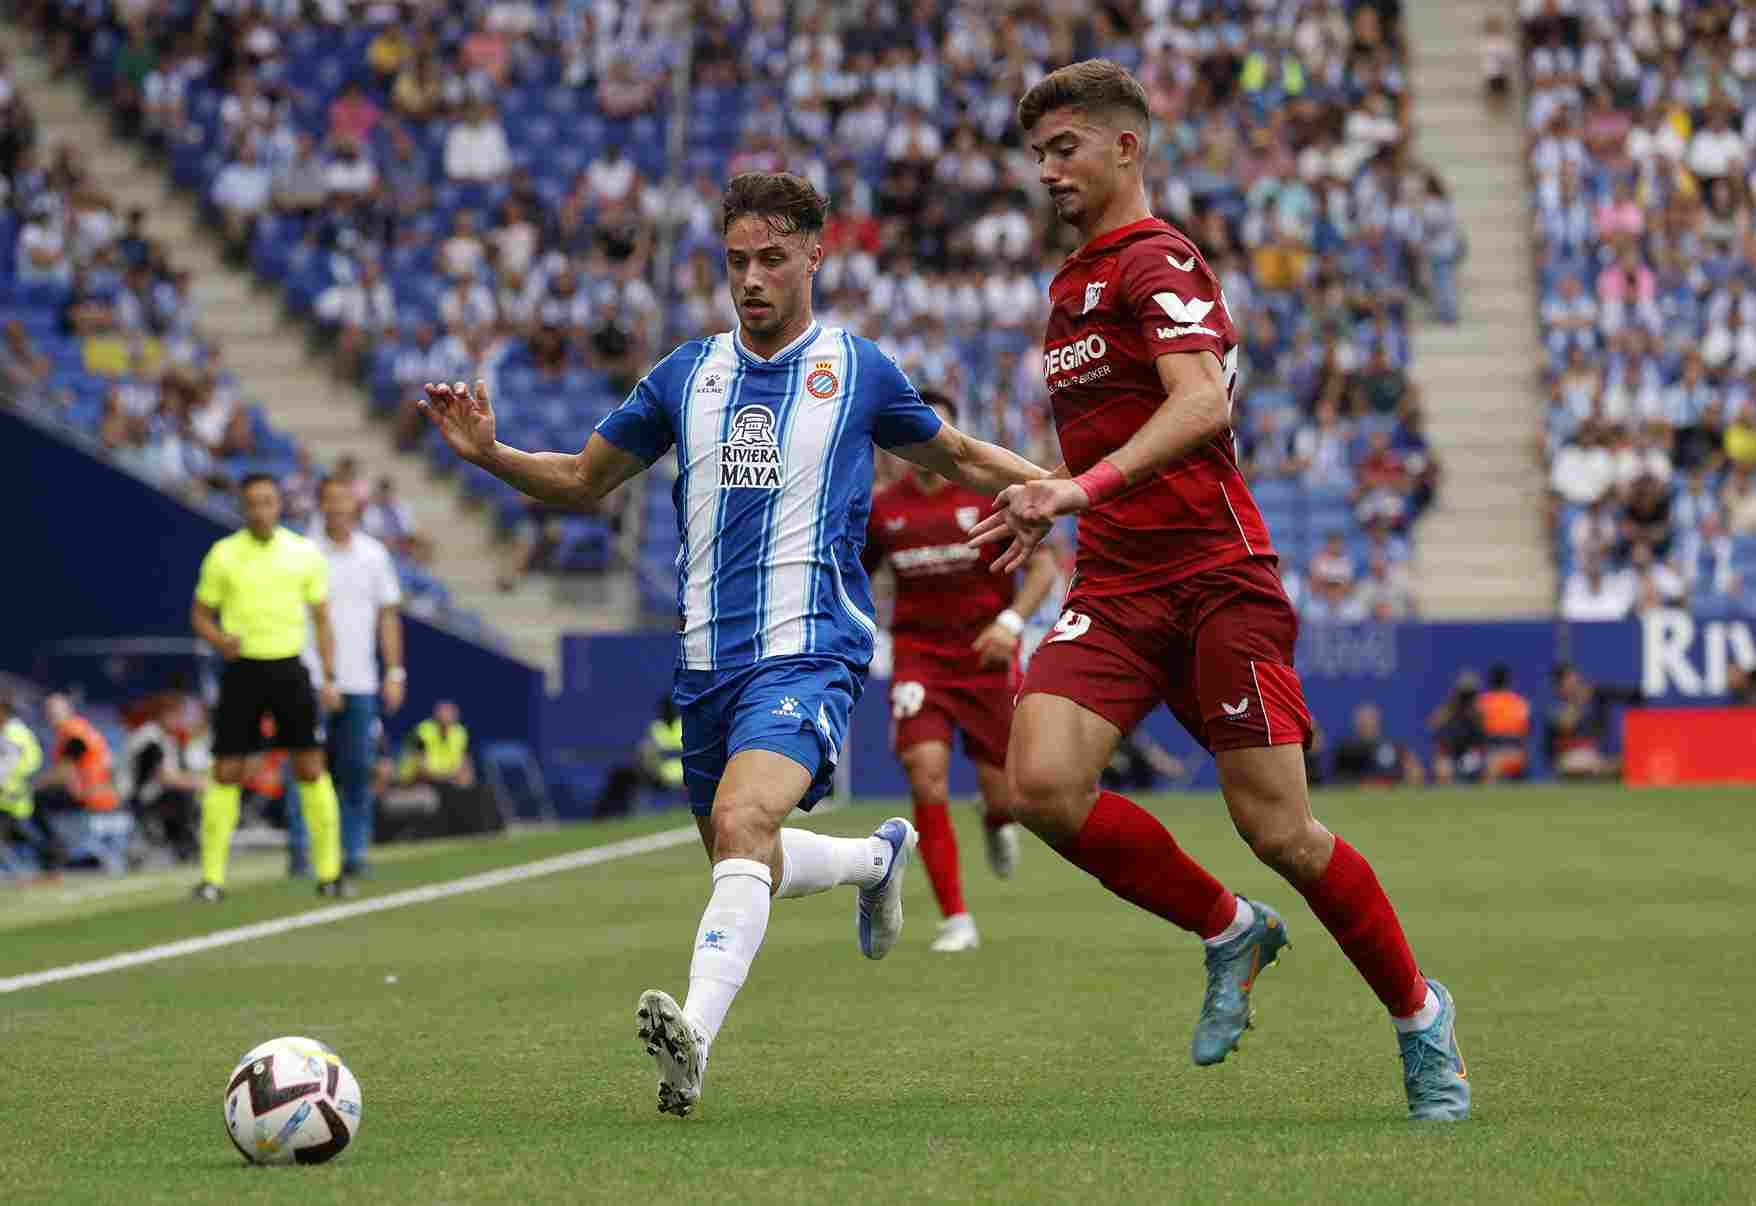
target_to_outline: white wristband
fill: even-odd
[[[405,668],[401,666],[388,668],[385,672],[385,676],[387,680],[397,682],[404,682],[407,678],[407,673]]]
[[[1005,628],[1014,636],[1020,635],[1024,626],[1024,620],[1014,609],[1008,608],[997,615],[994,622]]]

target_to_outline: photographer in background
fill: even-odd
[[[682,722],[674,703],[668,694],[659,701],[657,714],[637,748],[636,761],[613,768],[593,807],[593,818],[624,815],[632,810],[637,794],[642,788],[670,793],[681,803],[684,779]]]
[[[1461,673],[1445,702],[1429,716],[1428,726],[1435,739],[1434,780],[1440,784],[1480,782],[1486,770],[1487,739],[1479,706],[1480,680],[1474,671],[1466,670]]]
[[[1404,746],[1385,736],[1382,731],[1380,710],[1375,704],[1363,703],[1356,708],[1353,717],[1353,734],[1337,746],[1330,782],[1338,786],[1372,786],[1421,785],[1425,779],[1425,772],[1416,756]]]
[[[1478,711],[1484,731],[1487,747],[1485,772],[1487,780],[1523,779],[1527,773],[1529,742],[1531,727],[1531,709],[1529,701],[1512,687],[1510,667],[1502,662],[1489,668],[1488,689],[1478,699]]]
[[[1616,777],[1620,770],[1620,759],[1609,750],[1612,715],[1613,705],[1639,704],[1644,698],[1638,689],[1594,685],[1568,663],[1559,663],[1554,670],[1555,701],[1548,714],[1545,741],[1549,762],[1559,778],[1600,779]]]

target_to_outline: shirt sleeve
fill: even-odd
[[[1223,361],[1238,339],[1217,278],[1192,250],[1184,249],[1186,256],[1177,256],[1178,246],[1167,239],[1151,239],[1133,245],[1121,261],[1119,284],[1125,304],[1130,310],[1153,360],[1164,354],[1209,351]]]
[[[325,602],[328,595],[328,561],[312,545],[311,552],[311,564],[304,588],[304,601],[308,604],[316,604]]]
[[[198,603],[211,609],[218,610],[222,607],[225,599],[225,592],[222,562],[217,545],[206,554],[201,565],[195,597]]]
[[[943,424],[937,413],[925,404],[906,374],[889,355],[874,347],[874,354],[863,368],[873,372],[875,379],[872,386],[877,403],[873,427],[873,439],[879,446],[887,449],[925,443],[936,437]]]
[[[661,364],[638,382],[620,407],[610,413],[597,426],[596,431],[612,444],[650,464],[654,462],[674,445],[675,435],[671,421],[663,404],[658,378],[665,366]]]

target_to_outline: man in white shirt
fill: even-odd
[[[17,241],[16,272],[20,279],[32,281],[51,281],[65,285],[72,283],[73,263],[67,241],[65,226],[53,202],[41,199],[33,204],[31,221],[22,228]]]
[[[1593,557],[1583,569],[1570,575],[1565,585],[1561,605],[1562,619],[1574,622],[1607,621],[1622,620],[1629,616],[1636,601],[1635,583],[1631,575],[1624,573],[1605,573],[1599,561]]]
[[[351,200],[369,194],[377,185],[377,171],[371,159],[365,156],[360,145],[350,139],[338,139],[323,168],[323,183],[326,193],[332,198]]]
[[[1730,128],[1727,114],[1724,108],[1715,108],[1706,128],[1696,131],[1689,145],[1687,165],[1696,176],[1704,180],[1718,179],[1729,174],[1745,162],[1747,154],[1741,135]]]
[[[512,168],[511,152],[504,129],[491,108],[485,103],[477,102],[463,119],[455,123],[445,139],[444,162],[447,175],[451,180],[490,182],[503,178]]]
[[[1577,505],[1589,505],[1605,495],[1615,483],[1616,469],[1614,454],[1600,443],[1594,426],[1584,423],[1576,441],[1563,447],[1556,455],[1551,470],[1550,487],[1567,502]]]
[[[329,564],[329,610],[335,645],[335,684],[341,695],[342,707],[329,715],[326,743],[341,809],[344,876],[363,876],[372,833],[373,801],[370,792],[374,742],[381,695],[384,714],[393,714],[403,703],[407,677],[402,658],[401,593],[395,566],[383,543],[358,530],[359,502],[346,482],[326,477],[318,492],[323,524],[310,537]],[[307,838],[298,810],[289,810],[289,849],[295,873],[299,872]],[[385,664],[381,687],[378,666],[380,653]],[[310,647],[304,655],[309,664],[316,654]]]
[[[220,171],[212,186],[211,198],[220,211],[228,240],[236,246],[247,246],[256,218],[270,205],[273,181],[270,172],[259,164],[256,147],[252,141],[245,141],[239,152],[239,157]]]
[[[369,258],[362,263],[358,276],[332,285],[319,295],[313,308],[318,319],[337,335],[337,351],[344,363],[356,369],[362,365],[371,340],[388,329],[395,328],[398,318],[394,293],[384,279],[376,261]]]

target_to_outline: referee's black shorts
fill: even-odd
[[[269,748],[299,751],[322,747],[319,704],[306,667],[298,657],[268,660],[239,658],[226,663],[221,677],[219,699],[214,720],[214,757],[240,756]],[[262,717],[272,716],[276,725],[273,738],[263,738]]]

